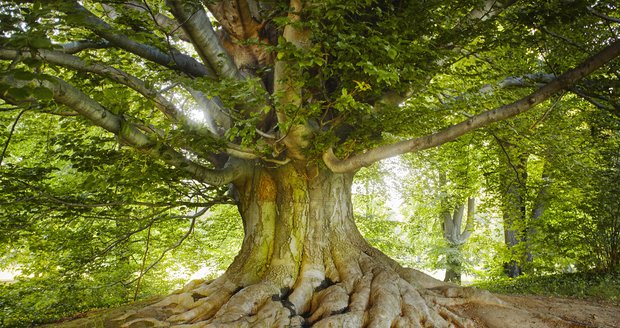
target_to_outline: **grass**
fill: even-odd
[[[620,272],[616,273],[581,272],[579,273],[569,273],[541,276],[522,276],[514,279],[508,278],[501,278],[488,281],[474,283],[473,286],[493,292],[507,294],[527,294],[551,296],[569,297],[610,301],[614,303],[620,304]]]

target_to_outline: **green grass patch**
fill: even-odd
[[[507,294],[527,294],[582,298],[590,298],[609,301],[616,303],[620,303],[620,273],[614,273],[583,272],[579,273],[569,273],[541,276],[522,276],[513,279],[509,278],[502,278],[479,282],[474,283],[473,286],[493,292]]]

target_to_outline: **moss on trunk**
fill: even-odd
[[[440,282],[415,270],[404,268],[366,242],[361,236],[354,223],[351,199],[352,174],[335,174],[307,163],[293,163],[274,169],[256,166],[245,177],[234,183],[245,232],[245,236],[240,252],[225,273],[213,281],[192,281],[181,290],[152,305],[136,311],[131,311],[108,322],[110,326],[131,327],[342,327],[478,327],[476,321],[463,314],[462,305],[473,304],[504,307],[504,303],[487,292]]]

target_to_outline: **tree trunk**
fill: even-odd
[[[457,284],[461,284],[461,278],[462,262],[458,256],[452,256],[448,255],[447,262],[446,270],[444,280],[446,282],[452,282]],[[460,254],[461,251],[459,246],[452,246],[450,252],[457,252]]]
[[[510,143],[499,141],[506,156],[504,161],[502,161],[501,185],[502,191],[502,210],[503,214],[505,243],[510,250],[512,259],[504,264],[504,272],[508,277],[515,278],[523,273],[523,263],[528,259],[525,250],[526,233],[527,229],[525,197],[526,196],[527,164],[528,154],[515,149]]]
[[[412,269],[403,268],[364,240],[355,225],[352,212],[351,189],[353,174],[336,174],[306,163],[297,163],[273,169],[255,166],[245,178],[235,183],[245,234],[241,250],[225,273],[213,281],[192,281],[181,290],[137,312],[129,312],[108,325],[119,327],[337,327],[477,327],[474,321],[466,316],[458,306],[470,302],[498,306],[503,303],[487,292],[444,283]]]
[[[469,197],[467,201],[467,216],[465,228],[461,232],[465,205],[461,204],[456,207],[452,216],[449,211],[444,211],[442,229],[443,227],[444,238],[448,244],[448,249],[446,253],[447,260],[446,263],[446,271],[444,281],[448,282],[461,283],[462,262],[462,247],[473,231],[474,226],[475,198]]]

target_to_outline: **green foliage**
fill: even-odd
[[[190,276],[199,270],[201,278],[213,278],[221,273],[229,264],[240,247],[243,233],[238,215],[230,205],[217,208],[200,218],[194,227],[194,231],[184,242],[182,246],[165,253],[178,239],[185,227],[167,220],[166,225],[152,226],[149,247],[145,247],[146,231],[142,231],[119,243],[105,254],[98,254],[96,260],[88,257],[99,244],[102,237],[97,238],[78,236],[67,230],[58,230],[58,236],[50,236],[56,229],[32,228],[33,232],[47,235],[40,239],[35,236],[20,239],[18,244],[27,249],[17,249],[15,244],[2,252],[8,255],[2,258],[0,268],[12,267],[22,271],[16,282],[0,285],[0,326],[5,327],[22,327],[51,322],[89,309],[111,307],[132,301],[169,293],[185,284]],[[149,265],[158,262],[149,272],[143,272],[144,264]],[[97,233],[103,235],[101,222],[95,222]],[[144,275],[138,288],[136,278],[142,271]],[[149,252],[144,254],[146,248]]]
[[[474,286],[494,292],[510,294],[528,294],[569,297],[586,298],[590,298],[620,302],[620,275],[616,273],[608,273],[590,272],[586,271],[577,273],[566,273],[542,276],[531,276],[525,275],[514,279],[506,278],[498,278],[482,282],[476,282]]]
[[[102,307],[169,291],[206,264],[212,276],[224,268],[237,250],[243,233],[235,207],[213,205],[234,202],[227,188],[215,188],[196,181],[187,174],[130,150],[123,140],[101,131],[71,109],[52,101],[53,94],[39,83],[41,76],[54,76],[71,84],[112,113],[137,127],[159,143],[166,143],[190,159],[211,169],[227,155],[221,152],[229,142],[256,151],[258,155],[277,160],[287,159],[284,138],[296,123],[312,129],[311,146],[303,151],[310,162],[319,162],[326,148],[333,147],[341,159],[377,146],[436,132],[478,113],[519,99],[540,85],[534,77],[521,78],[524,84],[501,86],[507,78],[563,72],[618,37],[618,28],[591,11],[618,18],[618,6],[606,1],[518,1],[493,17],[471,19],[482,0],[383,1],[379,0],[350,1],[320,0],[305,8],[300,22],[292,22],[285,1],[259,6],[264,19],[260,39],[231,40],[232,46],[251,45],[265,50],[263,59],[243,66],[244,80],[195,76],[180,71],[173,60],[162,66],[111,44],[85,49],[74,54],[81,61],[135,76],[154,94],[145,96],[106,75],[46,62],[36,56],[42,50],[61,51],[61,44],[82,40],[113,44],[87,24],[82,16],[63,13],[65,1],[0,1],[0,50],[20,51],[23,56],[0,60],[0,70],[26,86],[0,86],[0,145],[5,146],[0,163],[0,268],[20,269],[19,282],[0,287],[0,325],[9,326],[42,322],[91,307]],[[372,244],[403,263],[437,269],[460,261],[464,271],[487,277],[500,276],[502,263],[532,254],[528,272],[555,273],[569,267],[584,271],[594,268],[618,272],[620,220],[618,198],[620,181],[617,71],[618,61],[591,75],[582,84],[515,119],[406,159],[408,172],[380,165],[360,171],[354,193],[355,214],[360,230]],[[165,1],[145,1],[149,13],[127,9],[125,2],[79,1],[110,26],[105,31],[122,35],[156,53],[201,57],[174,32],[149,17],[165,9]],[[152,103],[155,92],[167,98],[189,117],[201,110],[186,88],[192,88],[221,103],[234,122],[219,141],[197,122],[172,122]],[[502,242],[501,202],[510,161],[521,155],[528,160],[522,195],[523,220],[513,225],[528,241],[508,250]],[[458,249],[443,240],[439,217],[473,195],[479,200],[474,234]],[[280,105],[282,94],[274,94],[274,63],[270,58],[287,63],[290,71],[285,74],[301,103]],[[279,35],[287,25],[308,29],[311,40],[302,48]],[[532,211],[540,203],[546,206],[544,215],[535,220]],[[402,197],[405,208],[393,210],[391,200]],[[276,108],[289,117],[285,123],[274,118]],[[222,22],[213,21],[223,35]],[[593,108],[607,108],[614,116]],[[565,281],[587,281],[567,277]]]
[[[33,110],[24,113],[16,125],[0,168],[1,199],[0,206],[0,269],[12,269],[21,272],[17,282],[0,287],[0,302],[2,306],[0,325],[4,327],[21,327],[51,321],[86,309],[113,306],[133,300],[166,293],[181,286],[192,273],[207,265],[218,271],[225,267],[239,247],[242,232],[238,216],[230,208],[214,209],[207,215],[192,217],[191,214],[227,200],[224,191],[190,180],[157,162],[136,154],[118,143],[115,138],[93,127],[87,128],[71,117],[47,116]],[[12,124],[14,111],[0,112],[3,123]],[[5,141],[10,130],[2,129],[1,139]],[[200,249],[202,261],[196,261],[196,249]],[[191,226],[193,232],[186,238]],[[176,245],[184,239],[182,247]]]

